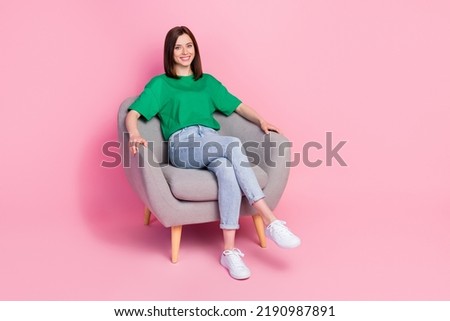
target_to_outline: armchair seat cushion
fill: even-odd
[[[167,181],[171,191],[174,197],[179,200],[192,201],[216,201],[218,198],[218,189],[217,180],[214,174],[206,169],[188,169],[178,168],[169,164],[161,167],[164,176]],[[255,165],[251,167],[254,171],[259,184],[262,189],[268,184],[268,175],[260,166]]]

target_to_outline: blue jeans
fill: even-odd
[[[244,152],[241,141],[235,137],[221,135],[215,130],[211,128],[198,125],[187,127],[172,134],[169,139],[169,157],[170,163],[174,166],[182,168],[194,168],[196,169],[205,168],[214,173],[217,178],[218,186],[218,201],[220,216],[220,228],[225,229],[239,229],[238,223],[242,196],[242,191],[251,205],[265,196],[258,183],[247,157]]]

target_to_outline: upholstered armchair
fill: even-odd
[[[148,148],[139,147],[139,152],[135,157],[131,156],[128,146],[129,137],[125,125],[127,110],[136,97],[130,97],[121,104],[118,114],[118,137],[121,144],[122,161],[129,183],[145,205],[145,224],[149,224],[151,213],[166,227],[171,227],[172,252],[171,259],[173,263],[177,263],[183,225],[219,221],[219,212],[217,198],[217,182],[214,174],[205,169],[180,169],[168,164],[167,142],[162,137],[159,118],[155,117],[146,122],[142,117],[138,120],[138,128],[141,134],[148,142]],[[238,137],[242,141],[259,183],[265,194],[267,203],[271,209],[275,208],[279,201],[287,183],[289,173],[290,147],[288,140],[283,136],[272,131],[267,135],[256,125],[235,113],[227,117],[219,112],[213,115],[221,125],[220,134]],[[248,215],[252,216],[261,247],[266,247],[266,242],[262,218],[246,199],[242,199],[240,216]]]

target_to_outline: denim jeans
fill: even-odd
[[[251,205],[265,196],[259,185],[242,146],[241,142],[238,138],[229,136],[222,136],[215,130],[211,128],[198,125],[187,127],[172,134],[169,139],[169,160],[172,165],[181,168],[193,168],[197,169],[204,168],[214,173],[217,178],[218,186],[218,201],[220,216],[220,229],[239,229],[238,223],[242,196],[242,192],[245,195]]]

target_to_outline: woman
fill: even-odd
[[[229,93],[225,87],[211,75],[203,73],[198,45],[194,36],[186,26],[172,28],[166,35],[164,50],[164,64],[165,74],[154,77],[146,86],[143,92],[130,107],[126,119],[126,126],[130,136],[130,148],[133,155],[137,153],[139,144],[147,147],[147,142],[140,134],[137,127],[137,120],[141,115],[148,120],[156,115],[160,118],[163,137],[169,141],[169,160],[172,165],[183,168],[206,168],[216,175],[219,189],[218,198],[220,217],[220,226],[223,231],[224,247],[220,260],[222,264],[234,279],[245,279],[250,277],[250,271],[243,261],[243,253],[235,247],[235,233],[239,227],[238,222],[242,191],[250,203],[261,215],[266,226],[266,236],[282,248],[293,248],[300,245],[300,239],[291,232],[282,221],[278,220],[265,202],[263,193],[251,168],[241,165],[249,161],[243,151],[241,142],[235,137],[222,136],[216,131],[221,127],[212,115],[216,109],[228,116],[234,112],[259,125],[266,134],[271,130],[279,132],[278,128],[262,119],[254,110]],[[204,147],[213,144],[217,149],[213,156],[208,157]]]

